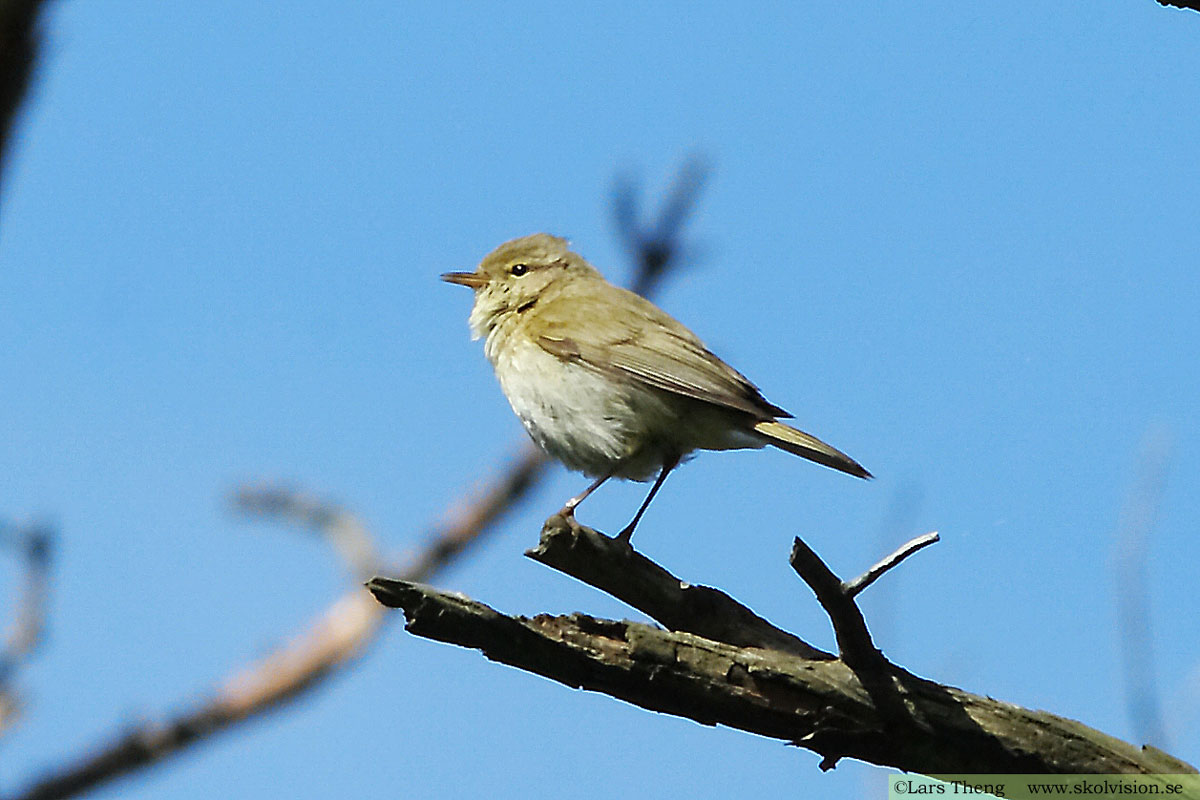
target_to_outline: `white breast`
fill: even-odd
[[[616,476],[645,481],[663,465],[663,450],[653,443],[654,422],[669,412],[655,394],[609,378],[581,364],[559,359],[519,333],[499,327],[488,338],[485,349],[492,362],[503,391],[512,408],[536,443],[571,469],[599,477],[616,469]]]
[[[570,468],[594,476],[608,475],[642,481],[654,476],[670,457],[686,457],[695,449],[725,449],[763,446],[765,441],[730,423],[729,412],[702,402],[685,400],[637,381],[614,378],[576,361],[563,360],[547,352],[518,328],[516,314],[499,320],[486,334],[485,352],[514,411],[538,446]]]

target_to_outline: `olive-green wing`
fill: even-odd
[[[548,352],[564,360],[575,361],[618,379],[637,382],[657,389],[743,412],[760,420],[791,416],[784,410],[768,402],[748,379],[710,352],[694,334],[660,309],[636,294],[607,284],[599,287],[569,293],[538,304],[532,327],[535,341]]]

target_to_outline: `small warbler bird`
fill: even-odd
[[[543,233],[507,241],[485,257],[474,272],[443,273],[442,280],[473,288],[475,297],[469,321],[473,339],[485,339],[485,353],[512,408],[538,446],[568,467],[596,479],[585,491],[567,501],[560,513],[572,527],[577,505],[612,476],[644,482],[657,473],[656,481],[632,520],[616,537],[626,543],[668,474],[692,451],[761,448],[767,444],[863,479],[872,477],[859,463],[813,436],[777,420],[792,415],[767,401],[751,382],[708,350],[692,332],[642,296],[611,284],[561,238]]]

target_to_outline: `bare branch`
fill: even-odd
[[[116,778],[164,760],[238,722],[259,715],[307,692],[363,654],[380,631],[384,611],[357,583],[363,576],[386,568],[372,555],[378,551],[371,534],[354,515],[336,506],[283,487],[266,485],[238,488],[231,502],[241,513],[293,523],[329,538],[354,577],[354,587],[311,623],[306,631],[278,650],[238,671],[207,699],[185,711],[126,730],[85,757],[42,778],[20,795],[21,800],[47,800],[71,797]],[[408,565],[391,567],[412,580],[430,577],[467,544],[479,536],[528,485],[515,469],[508,479],[459,508],[460,522],[435,532],[429,545]]]
[[[0,655],[0,690],[11,682],[13,673],[37,648],[43,641],[50,582],[53,532],[48,526],[40,524],[13,526],[0,523],[0,543],[4,548],[17,551],[25,566],[20,600],[15,604],[16,614]]]
[[[539,674],[570,686],[608,694],[651,710],[677,715],[708,725],[721,724],[786,741],[821,754],[826,768],[844,756],[920,773],[1165,773],[1196,772],[1192,767],[1153,749],[1139,749],[1057,715],[1021,708],[901,673],[904,698],[929,725],[895,736],[848,665],[839,660],[816,660],[756,647],[743,648],[683,632],[669,632],[647,625],[598,619],[586,615],[521,617],[507,616],[473,600],[413,583],[376,577],[368,586],[382,604],[404,610],[407,630],[416,635],[480,650],[490,659]]]
[[[832,655],[815,648],[794,635],[776,627],[716,588],[687,584],[625,544],[585,527],[573,530],[557,515],[547,521],[537,547],[526,552],[528,557],[602,590],[653,618],[670,630],[687,632],[739,646],[768,648],[812,659],[833,659]]]
[[[849,597],[855,597],[862,591],[875,582],[878,578],[910,556],[927,546],[940,541],[939,533],[931,532],[920,536],[916,537],[874,565],[860,576],[848,582],[843,582],[842,589]]]
[[[874,645],[862,614],[852,596],[845,590],[845,585],[812,550],[798,536],[794,541],[789,563],[812,590],[832,622],[842,661],[854,671],[875,704],[880,710],[889,726],[900,728],[923,724],[906,708],[895,678],[896,669]]]

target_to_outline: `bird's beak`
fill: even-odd
[[[477,289],[483,286],[487,283],[487,279],[475,272],[449,272],[441,275],[441,279],[444,281]]]

